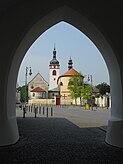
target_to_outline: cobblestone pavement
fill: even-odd
[[[41,116],[41,115],[36,118],[34,117],[34,113],[27,113],[25,118],[22,117],[22,111],[18,108],[16,114],[20,137],[19,141],[13,145],[0,147],[0,164],[59,164],[109,164],[107,163],[116,164],[123,164],[123,149],[111,146],[105,143],[105,137],[106,133],[105,130],[101,130],[99,127],[104,125],[106,126],[108,116],[109,112],[105,110],[98,109],[101,111],[86,111],[79,108],[77,109],[67,108],[72,111],[70,113],[70,119],[74,112],[74,120],[72,117],[72,121],[68,119],[68,114],[65,109],[54,109],[54,113],[52,117],[50,116]],[[93,127],[91,123],[93,119],[89,120],[92,115],[94,119],[97,118],[93,114],[99,116],[106,121],[100,124],[97,120],[97,127],[94,121]],[[81,118],[88,116],[87,119],[90,123],[90,128],[88,123]],[[81,112],[81,117],[78,117],[75,121],[75,116],[80,114]],[[75,115],[75,110],[79,113]],[[59,115],[61,111],[64,115]],[[80,124],[77,125],[77,119]],[[82,114],[86,112],[86,115]],[[102,113],[102,117],[100,114],[98,113]],[[83,126],[81,125],[83,121]],[[81,124],[80,122],[81,119]]]

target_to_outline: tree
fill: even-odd
[[[24,86],[16,88],[18,89],[16,90],[20,91],[20,101],[23,102],[27,102],[28,100],[28,87],[24,85]]]
[[[110,93],[110,87],[107,83],[103,82],[103,83],[96,85],[96,88],[100,89],[99,90],[100,95],[102,96],[106,94],[106,92]]]
[[[71,98],[75,99],[75,103],[77,106],[77,99],[79,96],[81,100],[81,96],[83,81],[83,75],[82,77],[81,73],[74,75],[69,79],[68,86],[69,91],[70,89],[70,94]]]
[[[82,87],[82,91],[81,96],[84,100],[91,100],[91,89],[90,85],[85,85],[85,83]]]

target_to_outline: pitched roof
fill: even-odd
[[[48,86],[48,82],[43,78],[45,77],[41,77],[43,76],[39,73],[37,73],[33,78],[32,80],[28,82],[28,84],[32,82],[37,76],[40,76],[42,80],[43,79],[47,84]]]
[[[76,75],[79,74],[77,75],[81,74],[74,69],[72,67],[71,69],[64,73],[62,76],[67,76]]]
[[[92,85],[91,87],[91,84],[87,84],[87,83],[84,85],[89,86],[92,88],[93,93],[99,93],[99,89]]]
[[[68,77],[66,76],[70,77],[68,76],[78,75],[82,75],[78,72],[73,68],[72,68],[66,72],[62,75],[58,77],[57,82],[58,84],[59,79],[62,77]],[[84,76],[83,75],[83,77],[84,77]]]
[[[32,90],[30,91],[33,92],[45,92],[45,90],[39,87],[37,87]]]

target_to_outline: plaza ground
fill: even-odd
[[[90,107],[90,110],[85,110],[85,108],[84,107],[76,106],[48,106],[48,117],[55,118],[65,118],[67,119],[77,126],[81,128],[86,127],[96,127],[107,126],[108,122],[108,120],[110,116],[111,109],[103,108],[97,107],[99,108],[93,107],[93,111]],[[37,117],[47,117],[47,106],[41,106],[41,110],[39,115],[39,108],[36,116]],[[31,117],[35,117],[34,109],[33,108],[31,113],[30,111],[32,110],[26,110],[25,118]],[[22,117],[23,115],[23,110],[20,110],[20,108],[17,108],[16,112],[16,116],[18,117]],[[53,116],[51,116],[51,107],[53,110]],[[44,109],[44,115],[43,112],[43,107]]]
[[[41,108],[41,114],[37,114],[35,119],[35,113],[27,111],[25,119],[23,116],[23,111],[19,108],[16,109],[17,122],[19,130],[20,138],[16,144],[7,146],[0,147],[0,164],[12,164],[16,163],[27,164],[59,164],[73,164],[71,163],[80,164],[109,164],[107,163],[115,164],[119,164],[123,163],[123,149],[109,145],[105,141],[106,130],[108,119],[110,116],[110,109],[105,109],[107,108],[102,109],[100,108],[92,110],[86,110],[80,107],[53,107],[53,116],[50,115],[51,108],[49,107],[48,118],[47,116],[46,109],[43,115],[43,111]]]

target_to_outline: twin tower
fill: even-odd
[[[59,76],[60,65],[59,62],[56,58],[56,50],[54,45],[53,56],[53,57],[51,61],[50,62],[49,67],[50,71],[49,76],[50,76],[49,79],[49,90],[51,90],[58,87],[57,80]],[[72,68],[72,65],[73,63],[70,57],[68,64],[68,70]]]

